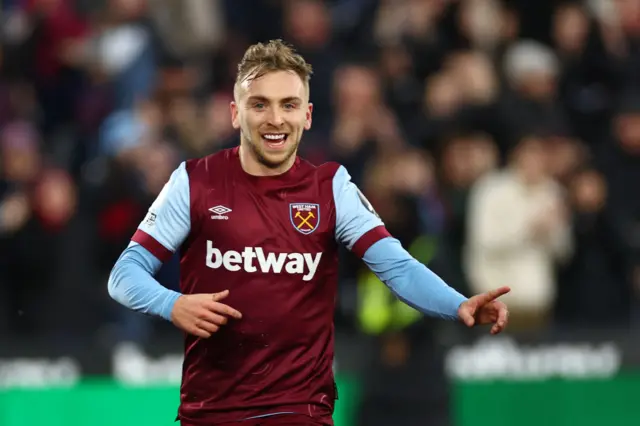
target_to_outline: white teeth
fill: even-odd
[[[283,134],[266,134],[262,136],[266,139],[273,140],[279,140],[284,138],[286,136]]]

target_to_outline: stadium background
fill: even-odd
[[[482,289],[486,280],[515,288],[509,299],[514,324],[504,337],[485,339],[484,332],[426,319],[393,300],[386,288],[345,252],[337,313],[337,375],[341,392],[335,419],[338,426],[369,425],[639,425],[640,351],[639,339],[640,243],[640,2],[633,0],[552,1],[512,0],[3,0],[1,17],[0,88],[0,424],[4,426],[171,425],[177,404],[181,346],[178,334],[167,324],[124,311],[108,298],[105,277],[172,170],[184,158],[203,155],[238,143],[227,116],[236,62],[250,43],[284,36],[313,64],[314,127],[303,139],[302,154],[316,163],[334,159],[345,164],[391,230],[413,253],[466,295]],[[162,269],[158,279],[167,286],[176,286],[177,264],[174,259]],[[538,185],[524,186],[522,176],[537,176]],[[547,241],[551,244],[531,244],[530,233]],[[506,192],[500,182],[525,190]],[[558,194],[562,201],[539,209]]]

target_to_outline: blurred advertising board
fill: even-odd
[[[512,337],[472,337],[446,343],[442,366],[449,385],[432,383],[432,372],[415,372],[425,377],[421,381],[441,389],[450,396],[450,412],[453,426],[558,426],[562,425],[599,426],[640,425],[640,339],[634,339],[630,331],[573,331],[535,338]],[[181,341],[155,342],[145,347],[126,345],[111,347],[92,347],[88,345],[71,352],[59,349],[55,345],[29,341],[0,346],[0,426],[27,426],[39,424],[50,426],[131,426],[143,424],[173,425],[178,402],[178,388],[181,371]],[[335,426],[356,426],[360,402],[368,391],[366,378],[375,374],[369,361],[376,351],[371,339],[360,340],[351,336],[337,336],[336,347],[337,358],[336,377],[340,397],[336,404]],[[406,384],[406,394],[420,393],[414,381]]]
[[[152,354],[135,345],[121,345],[110,351],[88,350],[71,353],[59,353],[54,349],[34,346],[26,347],[18,353],[5,350],[0,353],[0,426],[27,426],[36,425],[59,426],[106,426],[173,425],[177,410],[182,359],[180,352],[158,351]],[[336,402],[334,418],[336,426],[351,426],[357,400],[358,382],[346,375],[336,374],[336,380],[341,399]]]
[[[640,370],[639,343],[626,333],[605,333],[585,332],[542,339],[482,338],[465,345],[456,345],[449,351],[445,361],[445,370],[452,384],[451,395],[452,414],[455,426],[541,426],[579,425],[584,426],[620,426],[640,424]]]

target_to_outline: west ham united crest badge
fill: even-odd
[[[292,203],[290,206],[290,217],[293,227],[299,232],[306,235],[315,231],[319,225],[320,221],[320,208],[319,204],[303,203]]]

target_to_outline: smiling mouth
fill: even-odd
[[[288,135],[284,133],[277,134],[275,133],[271,133],[267,134],[263,134],[262,137],[263,140],[268,147],[276,149],[284,146],[288,137]]]

